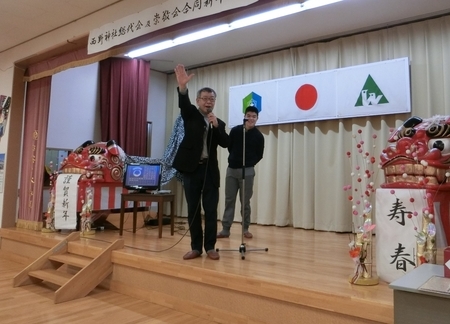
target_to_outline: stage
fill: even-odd
[[[246,240],[245,260],[239,250],[241,243],[241,226],[237,222],[233,225],[230,238],[219,239],[215,247],[219,249],[220,261],[214,261],[207,258],[205,253],[199,258],[192,260],[183,260],[182,256],[190,249],[190,239],[185,218],[176,218],[175,236],[170,236],[170,225],[164,225],[162,238],[158,238],[158,227],[145,226],[145,213],[139,213],[136,235],[132,233],[132,216],[128,212],[125,216],[124,235],[120,237],[118,230],[108,229],[119,225],[119,214],[111,214],[107,220],[112,226],[108,226],[92,235],[83,237],[79,243],[89,247],[99,247],[123,237],[125,248],[112,253],[114,268],[113,274],[103,282],[101,286],[119,293],[151,302],[220,323],[297,323],[323,320],[328,323],[393,323],[393,293],[385,281],[373,286],[351,285],[348,280],[354,266],[348,252],[348,244],[352,237],[347,233],[322,232],[284,227],[253,225],[249,228],[255,237]],[[32,262],[36,252],[42,253],[64,238],[71,232],[44,233],[15,228],[0,230],[2,240],[1,257],[25,264]],[[442,251],[438,251],[438,263],[442,261]],[[252,251],[253,247],[263,251]]]

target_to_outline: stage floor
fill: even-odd
[[[124,235],[119,236],[119,214],[109,214],[103,230],[98,230],[92,235],[87,235],[82,238],[84,244],[101,246],[123,237],[125,245],[124,253],[136,255],[165,263],[177,264],[182,267],[202,268],[214,275],[226,274],[253,279],[279,286],[282,292],[284,287],[297,288],[303,292],[310,291],[312,298],[320,298],[325,303],[329,303],[333,300],[339,300],[352,307],[359,305],[365,305],[369,311],[373,309],[374,313],[366,318],[383,318],[382,323],[393,323],[393,292],[386,282],[380,281],[378,285],[370,286],[351,285],[348,281],[354,266],[348,252],[348,245],[352,236],[348,233],[325,232],[272,226],[251,225],[250,230],[255,236],[251,239],[246,239],[242,242],[241,226],[238,222],[234,224],[229,238],[218,239],[216,246],[219,250],[221,260],[215,261],[208,259],[205,253],[199,258],[192,260],[183,260],[182,256],[190,249],[190,240],[186,218],[176,218],[174,237],[170,235],[170,225],[164,225],[162,238],[158,238],[158,226],[146,226],[144,222],[145,214],[141,211],[138,215],[137,232],[132,234],[132,213],[125,214]],[[29,235],[59,239],[63,239],[72,231],[62,231],[54,233],[44,233],[16,228],[11,230],[25,232]],[[245,243],[246,253],[240,253],[241,243]],[[372,271],[376,276],[376,263]],[[442,263],[442,259],[438,259],[438,264]],[[222,228],[219,221],[218,228]],[[374,235],[374,248],[376,238]]]
[[[137,233],[132,233],[132,215],[126,213],[123,238],[127,252],[212,270],[269,280],[277,283],[350,298],[363,299],[368,302],[378,303],[393,306],[393,294],[387,283],[381,282],[375,286],[359,286],[350,284],[348,280],[354,265],[348,253],[348,245],[352,236],[348,233],[325,232],[272,226],[251,225],[250,230],[255,236],[251,239],[245,239],[246,252],[244,261],[240,250],[242,239],[242,229],[240,223],[235,223],[232,228],[230,237],[217,240],[216,248],[218,248],[221,257],[219,261],[214,261],[207,258],[205,252],[201,258],[190,260],[183,260],[182,256],[190,249],[190,241],[189,232],[182,228],[187,228],[186,218],[176,218],[175,232],[174,236],[170,236],[170,225],[164,225],[162,238],[158,238],[158,230],[156,226],[144,226],[144,213],[138,215]],[[93,245],[95,241],[112,242],[120,237],[118,230],[107,229],[119,226],[119,215],[111,214],[106,220],[111,224],[106,224],[104,231],[98,231],[93,235],[86,237]],[[376,264],[373,271],[376,275]],[[222,226],[219,221],[218,228]]]

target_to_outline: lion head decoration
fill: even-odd
[[[126,155],[121,147],[116,144],[114,140],[111,140],[107,142],[99,142],[87,141],[77,148],[65,158],[60,167],[60,173],[70,173],[81,174],[79,181],[84,182],[94,182],[98,183],[103,182],[121,182],[123,177],[124,162],[126,157]]]
[[[380,159],[380,166],[384,170],[385,178],[385,182],[380,186],[383,188],[405,188],[450,189],[450,116],[436,116],[426,119],[422,119],[418,117],[414,116],[405,121],[399,128],[392,133],[388,141],[388,145],[382,152]]]

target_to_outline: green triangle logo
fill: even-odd
[[[385,104],[389,102],[373,79],[370,74],[369,74],[365,83],[355,104],[355,107],[364,106],[368,106],[380,104]]]

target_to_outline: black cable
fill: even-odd
[[[160,250],[155,250],[139,248],[128,245],[123,246],[133,249],[145,251],[150,252],[164,252],[169,250],[177,246],[190,230],[190,228],[195,218],[200,207],[201,201],[203,196],[203,192],[206,182],[207,173],[209,164],[210,151],[211,147],[213,132],[213,128],[208,125],[207,142],[208,145],[208,136],[209,138],[209,144],[207,148],[208,155],[208,159],[206,160],[205,171],[202,187],[200,194],[199,200],[193,217],[191,223],[188,223],[188,227],[185,232],[177,242],[167,248]],[[82,237],[88,239],[102,242],[111,243],[105,240],[96,239],[88,237]],[[128,159],[130,158],[129,155],[125,154]],[[145,227],[145,221],[144,224],[141,228]]]
[[[211,142],[212,144],[213,128],[209,126],[212,124],[208,124],[207,129],[208,130],[206,142],[208,145],[208,136],[209,138],[209,144],[207,148],[208,157],[206,161],[204,178],[203,181],[202,187],[196,209],[193,217],[190,224],[189,222],[188,224],[188,228],[186,229],[186,233],[184,234],[182,238],[184,238],[184,237],[189,230],[190,233],[190,228],[192,225],[194,220],[198,213],[198,211],[200,207],[201,201],[203,197],[203,192],[206,182],[207,173],[209,164],[210,156]]]

